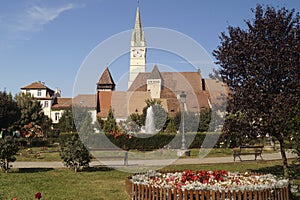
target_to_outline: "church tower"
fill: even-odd
[[[130,69],[129,76],[128,89],[129,89],[132,83],[140,72],[145,72],[146,70],[146,44],[144,35],[144,31],[142,30],[142,26],[140,17],[140,13],[139,4],[136,11],[136,17],[134,29],[132,33],[131,43],[130,52]]]
[[[97,91],[114,91],[115,89],[115,84],[110,72],[108,68],[109,67],[106,67],[99,80],[97,83]]]

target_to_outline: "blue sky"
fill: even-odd
[[[14,94],[20,91],[20,88],[36,81],[43,81],[50,89],[60,88],[63,97],[71,97],[73,93],[73,86],[80,67],[86,58],[95,47],[112,36],[119,33],[133,28],[137,3],[137,0],[89,0],[83,1],[75,0],[71,1],[65,0],[42,1],[38,0],[2,0],[0,8],[0,66],[1,72],[0,91],[5,90]],[[183,33],[197,42],[211,55],[212,51],[220,44],[219,36],[229,25],[244,27],[244,20],[254,18],[250,8],[255,8],[257,3],[279,7],[294,8],[300,12],[300,1],[296,0],[283,1],[231,0],[224,1],[210,0],[140,0],[141,18],[143,27],[158,27],[170,29]],[[129,65],[129,54],[121,55],[119,60],[115,62],[115,67],[111,67],[111,73],[119,79],[121,70],[128,71]],[[166,63],[170,65],[172,56],[163,54],[159,56],[157,51],[148,51],[147,58],[148,63]],[[99,71],[92,72],[99,78],[105,66],[99,66]],[[177,63],[173,68],[182,67]],[[147,34],[145,30],[145,36],[147,41]],[[128,51],[130,42],[128,41]]]

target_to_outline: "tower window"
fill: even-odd
[[[202,79],[202,90],[205,91],[206,90],[205,83],[205,79]]]

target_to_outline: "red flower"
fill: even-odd
[[[181,183],[182,182],[184,183],[188,181],[194,181],[192,182],[198,181],[204,184],[206,184],[212,179],[214,180],[223,182],[225,180],[224,177],[226,177],[228,175],[227,171],[223,170],[218,170],[211,172],[206,171],[204,170],[200,170],[195,172],[190,170],[185,170],[182,175]]]
[[[42,196],[43,195],[39,192],[35,194],[35,198],[38,199],[40,199]]]

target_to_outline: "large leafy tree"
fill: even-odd
[[[30,124],[37,125],[41,126],[47,119],[47,118],[44,114],[40,102],[33,97],[29,94],[23,93],[21,93],[16,96],[16,100],[19,108],[21,110],[21,114],[19,122],[20,127],[24,127],[26,125]]]
[[[287,10],[286,8],[276,9],[270,6],[264,7],[258,5],[253,11],[255,15],[254,19],[246,21],[246,28],[228,26],[228,33],[222,33],[220,37],[221,43],[213,53],[217,60],[220,67],[220,74],[231,91],[229,106],[229,115],[231,119],[226,121],[225,130],[228,134],[232,134],[231,130],[237,134],[247,134],[251,137],[259,134],[264,135],[269,134],[274,137],[279,141],[284,168],[284,175],[288,177],[287,160],[285,151],[287,138],[292,134],[299,131],[299,127],[295,126],[296,121],[294,117],[299,115],[299,109],[294,109],[299,103],[300,88],[299,84],[300,66],[300,25],[299,21],[300,15],[293,10]]]
[[[0,91],[0,128],[7,128],[11,126],[17,121],[19,120],[20,114],[20,110],[18,106],[16,101],[13,99],[11,94],[7,94],[5,91],[3,92]]]

